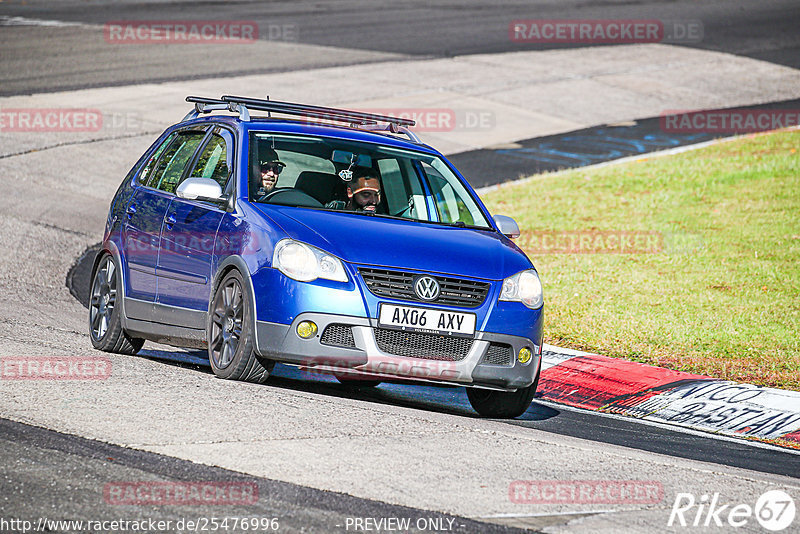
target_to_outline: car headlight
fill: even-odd
[[[536,309],[543,305],[543,295],[542,286],[538,274],[534,269],[523,271],[504,279],[501,294],[498,300],[505,301],[519,301],[529,308]]]
[[[308,282],[320,278],[343,282],[348,282],[348,277],[341,260],[320,249],[304,243],[290,239],[283,239],[276,244],[273,256],[273,266],[288,277],[299,281]]]

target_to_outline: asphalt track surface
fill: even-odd
[[[584,410],[573,409],[552,403],[535,400],[525,414],[514,420],[503,421],[507,424],[614,445],[634,448],[645,451],[791,477],[800,479],[800,455],[778,450],[772,447],[760,448],[735,440],[722,441],[697,433],[687,433],[680,430],[642,424],[630,419],[606,416]],[[475,417],[464,388],[445,388],[414,384],[392,383],[373,388],[350,388],[342,386],[332,377],[316,376],[289,366],[277,366],[272,383],[285,388],[318,392],[328,395],[353,398],[355,394],[359,398],[369,402],[397,404],[423,410],[439,411],[469,417]],[[170,355],[164,354],[165,361],[170,361]]]
[[[502,2],[393,0],[321,2],[312,0],[171,2],[126,0],[116,2],[21,0],[0,3],[0,16],[72,22],[80,25],[57,27],[0,26],[0,48],[4,50],[0,66],[0,94],[7,95],[117,85],[285,71],[374,61],[392,57],[413,59],[487,53],[577,47],[581,44],[525,44],[509,39],[509,23],[522,19],[640,19],[681,22],[698,20],[704,29],[701,41],[677,44],[750,57],[797,68],[800,64],[800,6],[795,0],[733,0],[718,2],[637,0],[623,1],[549,0],[533,3],[526,0],[509,0]],[[289,49],[277,54],[262,55],[240,45],[215,47],[199,45],[168,50],[174,61],[165,61],[165,45],[106,45],[101,31],[106,22],[131,20],[252,20],[259,25],[261,39],[319,47],[314,54],[296,53]]]
[[[0,45],[5,52],[0,60],[0,95],[23,94],[90,87],[280,71],[380,61],[389,57],[419,58],[548,48],[512,43],[508,38],[508,22],[518,18],[656,18],[664,20],[701,20],[705,30],[703,42],[685,45],[723,51],[800,68],[800,9],[795,1],[702,3],[692,2],[543,2],[533,10],[529,2],[509,2],[484,7],[475,2],[373,2],[366,9],[363,3],[273,2],[193,3],[189,16],[186,2],[61,2],[0,3],[0,15],[77,22],[82,25],[59,27],[0,26]],[[282,517],[283,531],[328,531],[345,517],[445,517],[437,514],[240,474],[151,453],[119,447],[0,419],[0,512],[41,517],[44,511],[67,508],[71,517],[97,520],[118,511],[103,504],[98,481],[143,479],[174,480],[252,480],[262,488],[258,511]],[[716,464],[800,478],[800,455],[574,410],[536,401],[521,419],[503,424]],[[159,46],[125,48],[104,46],[97,29],[110,20],[190,19],[256,20],[262,29],[273,24],[291,24],[298,30],[296,43],[334,48],[316,55],[288,54],[282,58],[238,58],[229,50],[180,51],[182,62],[167,63]],[[610,155],[591,148],[593,138],[608,147],[609,137],[643,141],[657,119],[644,119],[633,125],[611,126],[518,142],[517,155],[490,149],[464,153],[452,159],[467,174],[485,174],[487,163],[499,182],[533,172],[581,165]],[[371,403],[395,405],[475,419],[462,389],[386,384],[374,390],[344,388],[327,377],[313,376],[279,365],[270,386],[289,391],[305,391]],[[189,373],[211,374],[199,353],[145,349],[143,357],[167,366],[179,366]],[[174,509],[126,508],[127,517],[177,517]],[[80,287],[88,287],[86,268],[80,261],[67,279],[80,301]],[[467,532],[506,531],[503,527],[454,518]],[[545,162],[543,148],[564,154],[562,143],[569,143],[574,157]],[[179,515],[207,515],[216,510],[180,508]],[[574,135],[588,141],[585,150],[574,150]],[[19,42],[22,29],[37,38]],[[681,138],[680,145],[703,140]]]
[[[663,117],[649,117],[623,124],[598,126],[570,132],[518,141],[507,147],[478,149],[452,155],[449,159],[470,182],[474,188],[486,187],[507,181],[542,173],[581,167],[613,160],[691,145],[748,132],[733,131],[722,134],[695,132],[667,132],[662,126]],[[799,109],[800,98],[751,106],[737,106],[737,110]]]
[[[723,440],[695,432],[691,433],[663,426],[647,425],[628,418],[612,417],[588,411],[537,401],[520,418],[506,423],[552,433],[700,461],[749,469],[762,472],[800,478],[800,454],[783,451],[773,447],[758,447],[736,440]],[[277,364],[268,384],[286,389],[319,393],[334,397],[356,398],[368,402],[395,404],[421,410],[435,411],[474,418],[474,412],[469,404],[464,388],[445,388],[399,382],[381,385],[377,388],[351,388],[342,386],[333,377],[302,371],[294,367]],[[67,275],[65,283],[74,297],[88,310],[88,293],[92,261],[100,245],[87,248]],[[182,365],[200,372],[210,373],[208,358],[204,351],[149,351],[145,349],[142,353],[167,364]]]
[[[430,529],[416,527],[432,524],[449,525],[453,531],[461,533],[481,532],[498,533],[528,532],[519,529],[433,512],[413,509],[241,474],[226,470],[68,435],[0,418],[0,464],[7,470],[14,470],[14,475],[0,477],[0,496],[25,495],[36,499],[16,500],[14,506],[0,505],[0,518],[16,517],[38,523],[39,518],[66,518],[71,520],[100,521],[126,520],[171,521],[174,526],[166,532],[189,531],[196,529],[178,529],[176,523],[180,519],[197,522],[202,518],[216,517],[277,518],[280,532],[343,532],[348,530],[348,518],[404,518],[410,520],[410,532],[423,532]],[[222,506],[215,504],[203,504],[135,507],[116,503],[100,481],[125,481],[141,480],[179,484],[199,481],[236,484],[246,488],[258,487],[252,493],[258,497],[255,504]],[[85,532],[89,530],[67,528],[62,531]]]

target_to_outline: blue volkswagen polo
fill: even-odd
[[[541,364],[543,299],[539,276],[527,256],[510,240],[520,234],[516,223],[508,217],[491,216],[471,187],[439,152],[424,144],[408,128],[413,120],[294,103],[226,96],[219,99],[187,97],[195,108],[179,123],[166,130],[128,173],[111,202],[102,248],[93,265],[89,319],[91,339],[95,349],[134,355],[147,340],[178,346],[206,348],[213,371],[220,378],[264,383],[277,362],[334,375],[343,383],[365,387],[396,380],[466,386],[471,405],[485,417],[517,417],[527,409],[536,390]]]

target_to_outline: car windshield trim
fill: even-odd
[[[491,216],[469,185],[443,156],[435,152],[355,139],[332,138],[323,136],[258,131],[251,133],[248,197],[251,201],[317,209],[321,206],[293,199],[268,196],[271,189],[281,188],[296,189],[326,206],[340,210],[352,208],[345,193],[355,172],[364,174],[371,167],[382,182],[378,214],[402,215],[398,219],[438,223],[450,226],[496,230]],[[282,171],[278,177],[263,178],[259,175],[255,160],[262,152],[281,161]],[[365,157],[367,162],[356,166],[333,156],[337,151]],[[349,177],[342,175],[351,170]]]

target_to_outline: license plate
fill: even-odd
[[[392,305],[381,303],[378,320],[379,326],[410,331],[459,336],[474,336],[476,324],[476,315],[471,313],[464,313],[433,309]]]

